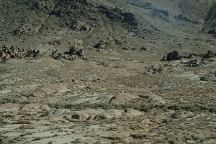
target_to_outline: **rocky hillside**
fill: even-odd
[[[65,28],[69,30],[78,31],[89,31],[97,29],[113,24],[118,24],[129,29],[135,28],[138,24],[135,17],[132,13],[124,11],[118,8],[112,8],[100,5],[92,1],[82,0],[64,0],[60,1],[56,0],[39,0],[41,1],[33,0],[22,0],[24,1],[16,0],[16,1],[13,0],[9,1],[2,1],[1,8],[1,18],[2,16],[1,25],[1,32],[14,34],[15,35],[27,35],[40,34],[44,32],[54,31]]]
[[[38,48],[45,49],[45,44],[51,43],[57,39],[62,39],[65,45],[61,47],[66,47],[75,41],[82,41],[84,48],[92,48],[101,41],[105,42],[107,47],[112,48],[122,48],[128,50],[132,49],[136,50],[147,46],[154,50],[158,53],[173,49],[185,51],[191,51],[203,47],[207,45],[210,49],[213,48],[212,43],[206,43],[207,39],[206,33],[210,34],[214,33],[214,6],[211,0],[192,0],[190,1],[184,0],[114,0],[32,0],[4,0],[0,2],[0,15],[1,19],[0,28],[0,40],[2,41],[2,45],[7,43],[17,45],[21,47],[29,48],[29,44],[34,49]],[[196,43],[193,39],[197,39]],[[191,45],[188,49],[188,44]]]
[[[205,24],[204,31],[208,33],[209,34],[216,34],[216,3],[214,3],[210,8],[208,12],[208,14],[205,20]]]
[[[207,20],[211,19],[214,15],[214,6],[208,11],[210,0],[193,0],[189,1],[185,0],[175,0],[171,1],[167,0],[135,0],[137,1],[131,0],[118,1],[114,0],[110,1],[104,0],[96,1],[98,0],[60,0],[62,1],[54,0],[10,0],[6,1],[4,0],[0,2],[1,20],[0,27],[1,35],[7,35],[8,33],[16,35],[20,35],[24,34],[28,35],[39,34],[63,28],[67,28],[68,30],[81,31],[89,31],[105,27],[108,31],[112,31],[113,27],[117,27],[117,25],[135,33],[144,36],[149,37],[155,34],[166,32],[165,28],[174,29],[177,27],[182,28],[186,25],[196,27],[200,27],[203,23],[208,12]]]

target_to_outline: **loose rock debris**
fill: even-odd
[[[11,59],[15,59],[15,58],[19,59],[32,58],[36,59],[41,57],[45,54],[43,54],[38,50],[26,50],[22,48],[20,48],[15,45],[13,45],[9,47],[5,45],[1,48],[0,49],[0,58],[2,62]],[[78,58],[81,59],[86,60],[86,58],[84,54],[83,49],[78,49],[74,47],[72,47],[67,51],[66,51],[63,53],[58,52],[58,50],[56,50],[52,51],[51,57],[57,60],[61,59],[70,60],[72,61]]]

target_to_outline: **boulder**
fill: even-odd
[[[164,61],[164,60],[167,61],[180,60],[181,58],[181,57],[178,52],[179,51],[174,51],[170,52],[165,56],[161,59]]]

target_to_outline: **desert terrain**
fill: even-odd
[[[214,0],[86,0],[0,0],[0,144],[117,144],[216,144],[216,138],[216,5]]]

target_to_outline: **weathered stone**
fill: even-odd
[[[65,85],[59,84],[50,84],[48,85],[47,85],[38,89],[37,91],[32,94],[35,96],[39,96],[41,97],[51,95],[59,95],[64,93],[68,91],[69,91]]]
[[[22,107],[21,112],[21,113],[26,114],[32,115],[37,114],[42,111],[41,106],[42,105],[37,103],[33,103],[31,104],[27,104]]]
[[[107,44],[106,43],[106,42],[102,40],[96,44],[95,47],[96,48],[99,50],[100,49],[105,49]]]
[[[110,119],[123,117],[122,116],[126,113],[122,110],[113,109],[109,109],[104,112],[98,115],[93,119],[97,120],[104,119]]]
[[[208,51],[207,53],[203,55],[203,58],[211,58],[216,56],[216,54],[213,52],[212,51]]]
[[[91,29],[88,25],[83,22],[75,20],[73,22],[65,24],[68,26],[73,30],[79,32],[90,31]]]
[[[85,57],[83,49],[77,48],[75,47],[77,46],[73,46],[69,48],[69,51],[66,51],[63,53],[58,52],[58,50],[54,50],[51,55],[54,59],[58,60],[63,59],[72,61],[78,58],[83,59],[81,60],[86,60],[86,57]]]
[[[162,65],[150,65],[146,67],[144,73],[147,75],[152,75],[157,74],[162,72],[164,68],[163,67]]]
[[[20,107],[18,104],[11,103],[8,103],[0,105],[0,114],[6,115],[9,116],[13,116],[17,114],[18,114]]]
[[[5,59],[8,60],[6,59],[22,58],[30,57],[33,58],[39,58],[41,55],[42,57],[42,55],[39,50],[25,50],[20,48],[15,45],[13,45],[10,47],[4,45],[0,50],[0,57],[1,59]]]
[[[191,60],[185,63],[188,67],[199,67],[200,65],[197,59],[193,59],[195,60]]]
[[[141,116],[143,113],[139,111],[134,109],[128,108],[127,110],[126,108],[125,115],[130,118]]]
[[[150,99],[154,105],[162,105],[166,104],[166,102],[163,98],[159,96],[154,94],[154,93],[147,91],[145,92],[144,92],[140,95],[138,96],[141,98],[146,99]]]
[[[127,93],[120,93],[111,98],[109,103],[122,103],[122,104],[130,101],[137,98],[138,97],[131,94]]]
[[[68,114],[65,116],[65,118],[66,120],[71,121],[84,121],[89,120],[87,119],[91,116],[87,113],[85,112],[73,112]]]

